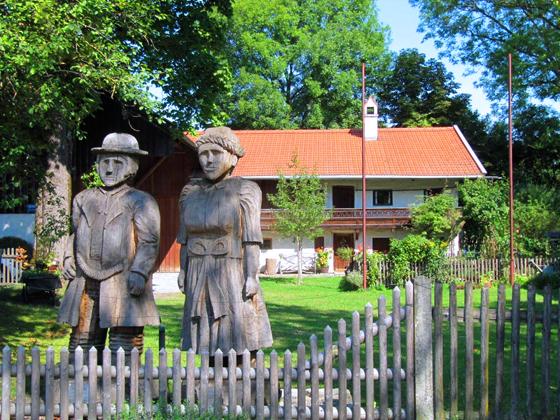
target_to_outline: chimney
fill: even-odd
[[[373,96],[370,96],[366,102],[363,109],[363,113],[364,135],[366,141],[371,140],[378,140],[378,106],[377,102]]]

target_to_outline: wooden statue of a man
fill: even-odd
[[[82,191],[74,198],[72,219],[73,233],[69,240],[63,263],[63,276],[70,281],[61,304],[58,321],[70,324],[72,328],[69,347],[72,353],[78,345],[88,351],[92,345],[101,351],[109,334],[109,347],[113,353],[121,346],[128,357],[133,347],[143,350],[143,326],[148,325],[159,325],[159,318],[152,291],[151,277],[159,250],[160,228],[160,217],[157,203],[151,195],[133,188],[129,184],[138,171],[138,157],[148,153],[139,149],[137,139],[128,134],[112,133],[106,136],[101,147],[91,149],[97,156],[97,169],[104,186]]]

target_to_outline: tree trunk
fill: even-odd
[[[52,145],[52,150],[48,160],[47,170],[41,187],[38,192],[35,231],[35,247],[36,257],[47,259],[54,258],[57,263],[61,263],[68,234],[71,207],[72,181],[72,160],[73,142],[71,134],[61,123],[48,137],[48,142]]]
[[[298,238],[296,240],[297,251],[298,269],[297,285],[301,285],[303,284],[302,271],[302,239]]]

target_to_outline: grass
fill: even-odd
[[[317,334],[321,347],[324,326],[331,325],[336,338],[337,321],[342,318],[347,321],[347,331],[350,331],[352,311],[358,311],[363,314],[364,305],[370,301],[373,305],[374,313],[377,318],[377,300],[384,296],[389,312],[392,305],[392,289],[345,292],[341,292],[338,287],[341,277],[318,276],[305,278],[303,286],[296,286],[294,277],[262,277],[261,281],[274,336],[274,347],[279,353],[289,348],[294,354],[298,343],[303,342],[308,345],[310,335]],[[51,345],[57,354],[59,349],[67,345],[69,328],[56,324],[57,309],[39,300],[31,304],[23,304],[19,296],[21,289],[17,286],[0,288],[0,313],[4,315],[0,327],[0,345],[14,348],[20,345],[27,347],[38,346],[43,351]],[[158,296],[157,301],[162,321],[166,328],[168,349],[178,347],[182,320],[184,296],[176,294]],[[542,324],[537,324],[536,332],[535,379],[533,410],[539,410],[543,396],[541,383],[542,337]],[[520,406],[525,409],[527,359],[526,348],[526,325],[521,323],[520,372]],[[512,325],[506,321],[506,343],[504,365],[505,370],[503,410],[509,405],[510,380],[512,367],[510,342]],[[464,324],[459,323],[459,410],[464,409],[465,353],[465,337]],[[475,406],[480,400],[480,326],[475,320],[474,367],[475,371],[474,396]],[[495,379],[495,359],[496,337],[495,322],[490,323],[490,405],[494,406],[493,395]],[[448,323],[444,321],[444,382],[446,386],[446,407],[450,406],[448,386],[450,382],[449,361],[449,336]],[[554,323],[549,357],[552,366],[557,366],[559,358],[558,329]],[[158,327],[146,327],[145,332],[145,347],[158,348]],[[559,368],[553,367],[551,371],[551,391],[553,406],[557,401]],[[493,286],[490,290],[490,304],[492,309],[497,307],[497,288]],[[474,290],[473,303],[475,308],[480,306],[481,295],[480,290]],[[521,310],[526,309],[527,290],[521,289]],[[462,308],[464,301],[464,290],[457,290],[458,307]],[[543,296],[537,292],[536,310],[542,312]],[[506,287],[507,308],[511,307],[511,288]],[[444,306],[448,307],[448,287],[444,286]],[[558,311],[558,296],[555,292],[553,310]],[[403,327],[402,353],[405,357],[405,332]],[[392,363],[392,350],[389,344],[388,355],[389,367]],[[379,353],[376,348],[376,366],[378,362]],[[393,341],[389,331],[388,344]],[[400,302],[404,304],[404,292]]]

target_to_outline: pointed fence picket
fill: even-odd
[[[464,305],[459,309],[456,285],[445,288],[422,277],[406,285],[405,306],[401,306],[401,290],[392,290],[390,311],[383,295],[375,304],[377,319],[372,305],[366,305],[362,316],[357,312],[352,314],[349,336],[345,319],[337,324],[338,337],[328,325],[321,336],[312,335],[308,343],[299,343],[296,352],[277,353],[217,351],[212,359],[205,352],[198,359],[192,350],[185,353],[174,348],[168,367],[168,350],[162,347],[156,355],[150,348],[141,356],[136,348],[127,359],[122,348],[114,355],[106,348],[99,356],[95,347],[85,352],[80,347],[72,354],[63,348],[58,355],[49,347],[42,365],[39,348],[32,348],[30,357],[24,348],[2,350],[0,418],[108,418],[127,412],[129,417],[194,410],[212,412],[219,416],[242,415],[253,418],[292,419],[374,419],[437,418],[499,418],[530,413],[534,416],[555,416],[560,402],[556,392],[559,380],[560,346],[558,301],[550,288],[545,289],[541,298],[533,288],[529,288],[527,305],[521,305],[519,287],[515,285],[510,303],[505,300],[505,287],[499,286],[496,303],[491,301],[488,289],[480,289],[480,305],[474,304],[477,291],[467,284],[464,293]],[[537,388],[543,399],[539,405],[532,400]],[[521,369],[521,356],[526,357],[527,369]]]

